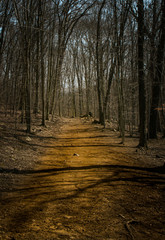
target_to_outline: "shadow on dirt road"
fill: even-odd
[[[146,167],[127,151],[123,153],[124,146],[119,145],[113,135],[109,132],[104,132],[99,128],[88,123],[83,124],[78,120],[69,120],[62,128],[61,134],[55,138],[49,138],[43,154],[40,163],[36,169],[22,170],[1,168],[0,173],[9,173],[22,176],[22,182],[18,182],[17,186],[10,191],[3,191],[0,205],[1,209],[0,239],[7,240],[7,239],[24,240],[30,239],[39,240],[57,239],[94,240],[124,240],[128,239],[145,240],[151,239],[155,240],[165,238],[164,222],[165,216],[165,201],[164,194],[165,184],[164,169],[157,167]]]

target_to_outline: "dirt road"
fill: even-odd
[[[60,239],[67,240],[71,239],[80,240],[124,240],[129,239],[144,240],[154,239],[152,240],[165,239],[164,220],[165,222],[165,200],[164,196],[165,180],[164,175],[154,168],[145,166],[132,155],[133,150],[129,147],[125,148],[119,144],[119,139],[115,138],[112,132],[103,130],[100,126],[84,123],[79,120],[71,119],[61,129],[61,133],[53,139],[50,139],[45,146],[37,168],[33,170],[27,170],[23,171],[15,170],[15,175],[22,175],[22,182],[18,182],[17,186],[14,190],[3,193],[1,204],[0,229],[0,239],[3,240],[13,239],[18,240],[56,240]]]

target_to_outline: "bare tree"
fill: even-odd
[[[156,110],[159,106],[161,90],[162,77],[163,67],[164,58],[165,44],[165,0],[162,0],[161,9],[162,14],[161,21],[160,29],[159,34],[160,36],[157,51],[157,55],[155,65],[156,65],[155,70],[155,76],[153,77],[152,94],[152,98],[150,114],[149,133],[149,137],[152,138],[157,138],[157,131],[158,115],[158,111]]]
[[[11,1],[9,0],[5,0],[7,1],[1,1],[0,4],[0,65],[1,67],[2,56],[4,49],[5,44],[7,36],[7,32],[9,29],[10,24],[9,24],[11,16],[13,10]]]
[[[140,132],[139,147],[145,147],[147,146],[146,129],[146,94],[145,90],[144,71],[144,9],[143,0],[138,0],[138,72],[139,90],[139,109],[140,123],[139,128]]]

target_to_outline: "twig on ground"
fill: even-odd
[[[125,218],[126,217],[121,214],[118,215],[121,216],[125,221],[126,219],[126,221],[125,225],[124,223],[125,227],[129,233],[132,239],[135,240],[134,236],[130,227],[130,224],[133,223],[138,222],[134,220],[127,221],[127,219]]]

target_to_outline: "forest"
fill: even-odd
[[[0,186],[0,240],[151,240],[165,239],[164,221],[165,217],[165,35],[165,0],[0,0]]]
[[[0,84],[1,91],[0,96],[1,109],[6,113],[13,114],[18,122],[26,123],[28,134],[32,130],[32,120],[39,112],[42,116],[41,123],[44,127],[46,120],[51,119],[55,116],[78,117],[90,113],[104,126],[107,120],[116,123],[124,142],[125,131],[129,131],[131,136],[138,129],[140,133],[139,145],[146,146],[148,138],[157,138],[158,131],[165,137],[165,76],[164,72],[165,60],[164,56],[165,34],[165,0],[143,0],[136,1],[132,0],[116,1],[106,0],[102,1],[96,0],[82,1],[70,0],[2,0],[0,4]]]

